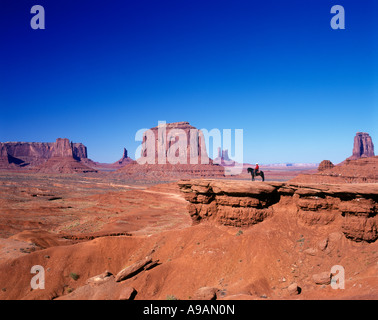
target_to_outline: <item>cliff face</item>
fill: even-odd
[[[143,138],[141,157],[134,162],[116,171],[114,174],[123,177],[141,180],[176,180],[180,178],[195,177],[224,177],[224,168],[215,164],[208,156],[204,139],[202,132],[189,124],[188,122],[175,122],[151,128]]]
[[[43,163],[54,155],[54,152],[57,155],[64,156],[63,152],[67,152],[66,156],[74,157],[75,159],[80,160],[87,157],[87,148],[81,143],[72,143],[72,148],[68,148],[63,146],[64,143],[71,143],[66,139],[62,139],[58,138],[56,142],[51,143],[37,142],[8,142],[2,143],[5,147],[8,154],[13,158],[17,159],[25,165],[29,165],[34,166],[39,165]],[[64,142],[66,140],[69,142]]]
[[[259,223],[276,214],[286,214],[288,219],[294,217],[300,219],[305,225],[327,225],[333,223],[337,225],[347,238],[357,241],[375,242],[378,237],[378,218],[377,214],[378,202],[378,186],[374,184],[359,184],[325,185],[303,184],[272,182],[267,183],[232,180],[225,181],[219,180],[182,180],[178,184],[188,203],[188,211],[194,223],[198,223],[203,220],[207,220],[224,225],[238,227],[247,227]]]
[[[6,148],[1,142],[0,144],[0,169],[4,169],[9,168],[9,164],[8,155]]]
[[[375,155],[374,152],[374,146],[372,140],[372,139],[368,133],[360,132],[358,132],[355,137],[354,139],[353,152],[352,156],[347,159],[352,160],[353,160],[361,158],[371,157]]]
[[[169,163],[168,157],[180,157],[183,161],[178,164],[190,164],[191,156],[198,157],[198,161],[194,164],[209,164],[211,161],[208,156],[206,149],[204,137],[202,132],[189,124],[188,122],[176,122],[174,123],[162,124],[149,130],[149,134],[145,135],[143,139],[143,144],[148,147],[142,152],[142,156],[146,157],[150,151],[154,153],[153,159],[155,164],[164,164]],[[180,142],[184,143],[183,147],[179,151]],[[177,148],[172,147],[177,145]],[[180,154],[181,151],[184,154]]]
[[[58,138],[52,147],[52,156],[44,163],[36,168],[37,172],[44,173],[81,173],[96,172],[96,170],[89,167],[82,163],[78,159],[78,154],[75,155],[74,150],[74,144],[65,138]],[[76,146],[76,150],[82,152],[84,151]]]

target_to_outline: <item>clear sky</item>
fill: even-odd
[[[317,0],[266,0],[262,1],[246,0],[113,0],[109,1],[85,0],[2,0],[0,10],[0,141],[29,141],[52,142],[59,137],[86,144],[89,158],[101,162],[113,162],[121,158],[124,146],[133,158],[139,142],[134,141],[138,129],[155,127],[159,121],[173,122],[186,121],[200,129],[244,129],[244,161],[253,163],[304,162],[319,162],[327,158],[336,164],[352,154],[353,138],[357,131],[369,132],[378,147],[378,8],[377,1]],[[342,5],[345,10],[345,30],[333,30],[330,25],[332,15],[329,11],[333,5]],[[45,30],[33,30],[30,25],[32,5],[43,5],[45,12]]]

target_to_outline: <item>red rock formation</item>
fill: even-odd
[[[334,164],[329,160],[324,160],[319,164],[318,168],[318,172],[324,171],[324,170],[328,169],[332,169],[334,166]]]
[[[158,126],[151,129],[143,137],[141,157],[134,162],[118,170],[114,173],[116,176],[125,177],[132,179],[161,180],[176,180],[181,178],[196,177],[224,177],[224,168],[215,164],[208,156],[202,132],[189,124],[188,122],[177,122]],[[178,163],[171,163],[173,158]]]
[[[294,178],[289,181],[291,182],[314,183],[374,183],[378,182],[378,155],[373,157],[366,158],[362,158],[355,160],[346,160],[342,163],[333,167],[334,168],[325,169],[317,173],[313,174],[301,174]]]
[[[35,166],[40,165],[45,162],[52,157],[54,152],[59,152],[57,149],[56,142],[52,143],[38,142],[6,142],[2,144],[4,145],[9,155],[13,158],[15,163],[17,162],[24,165]],[[87,148],[81,143],[71,143],[72,148],[66,149],[69,154],[66,155],[73,156],[76,160],[87,159]]]
[[[128,154],[126,148],[124,148],[123,155],[121,159],[113,163],[99,163],[87,158],[83,159],[80,161],[89,167],[100,171],[114,171],[127,165],[136,161],[128,157]]]
[[[6,148],[3,143],[0,143],[0,169],[8,169],[10,167],[8,159],[8,154]]]
[[[197,158],[195,164],[208,164],[212,162],[207,153],[204,137],[202,132],[196,128],[192,126],[187,122],[177,122],[175,123],[162,124],[150,129],[148,133],[143,138],[143,145],[147,147],[142,152],[142,157],[150,156],[149,151],[154,152],[153,158],[153,164],[165,164],[170,162],[169,157],[172,156],[180,157],[179,164],[191,164],[191,155]],[[179,147],[178,141],[179,142],[183,141],[185,147],[181,151],[172,147],[174,146]],[[185,153],[182,157],[179,152],[183,151]]]
[[[73,144],[67,139],[58,138],[52,148],[52,156],[43,164],[36,168],[37,172],[44,173],[81,173],[96,172],[96,170],[88,167],[79,161],[75,159],[73,149]]]
[[[378,186],[374,184],[342,184],[338,185],[314,184],[301,184],[270,182],[266,183],[256,182],[252,183],[238,180],[194,180],[182,180],[178,184],[188,203],[188,211],[195,223],[205,220],[213,221],[219,224],[238,227],[250,226],[263,221],[274,214],[283,210],[295,213],[301,221],[308,225],[320,224],[325,225],[341,220],[340,229],[347,238],[356,241],[373,242],[378,239],[378,222],[377,209]]]
[[[228,153],[228,149],[224,150],[223,150],[220,148],[218,148],[218,152],[217,156],[214,160],[214,163],[217,164],[224,166],[233,166],[235,165],[235,161],[231,160],[229,157]]]
[[[291,182],[314,183],[373,183],[378,182],[378,156],[374,156],[374,146],[371,137],[366,133],[358,132],[354,139],[353,155],[339,164],[335,166],[328,160],[322,161],[318,168],[318,172],[314,174],[301,174],[291,180]]]
[[[361,158],[370,157],[374,156],[374,146],[372,140],[372,139],[368,133],[358,132],[357,132],[355,137],[354,140],[353,152],[352,156],[347,159],[352,160],[353,160]]]

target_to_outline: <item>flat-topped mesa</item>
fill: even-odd
[[[145,157],[154,149],[154,163],[164,164],[170,162],[168,158],[177,160],[177,164],[208,164],[213,162],[208,156],[206,149],[205,140],[202,131],[192,126],[187,122],[175,122],[173,123],[162,123],[157,126],[150,129],[148,134],[144,135],[143,140],[144,146],[148,146],[142,152],[142,156]]]
[[[200,177],[224,177],[225,173],[223,166],[215,165],[208,155],[206,149],[205,139],[202,131],[197,129],[186,122],[176,122],[174,123],[161,123],[155,127],[145,131],[142,140],[140,157],[134,162],[114,172],[115,175],[125,178],[130,178],[138,180],[177,180],[181,178]]]
[[[45,162],[53,156],[66,156],[73,157],[77,160],[87,159],[87,148],[81,143],[71,143],[66,139],[57,138],[56,142],[6,142],[2,143],[5,147],[9,156],[17,162],[21,163],[24,165],[36,166]]]
[[[58,138],[52,148],[52,154],[50,158],[44,163],[36,168],[37,172],[42,173],[61,173],[65,174],[76,173],[82,173],[97,172],[97,170],[91,168],[80,162],[74,155],[74,148],[73,144],[68,139],[64,138]]]
[[[247,227],[263,221],[267,218],[275,215],[286,214],[288,219],[298,219],[307,225],[324,225],[333,224],[341,230],[347,238],[356,241],[374,242],[378,237],[378,218],[377,214],[378,202],[378,184],[340,184],[336,185],[318,184],[306,184],[275,182],[253,182],[237,180],[227,180],[193,179],[191,180],[181,180],[178,185],[188,203],[188,211],[194,223],[198,223],[205,220],[228,226],[241,227]]]
[[[374,145],[372,141],[372,139],[368,133],[362,132],[357,132],[355,137],[354,140],[353,151],[352,156],[347,159],[352,160],[353,160],[361,158],[371,157],[375,155],[374,152]]]

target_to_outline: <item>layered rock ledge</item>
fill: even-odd
[[[340,228],[346,237],[355,241],[374,242],[378,237],[378,218],[377,213],[378,203],[378,184],[303,184],[286,182],[257,182],[234,180],[196,179],[178,181],[179,188],[188,202],[188,211],[194,223],[198,223],[203,220],[213,221],[226,226],[247,227],[263,221],[276,214],[293,214],[304,223],[308,225],[326,225],[332,223],[336,220],[341,221]]]

